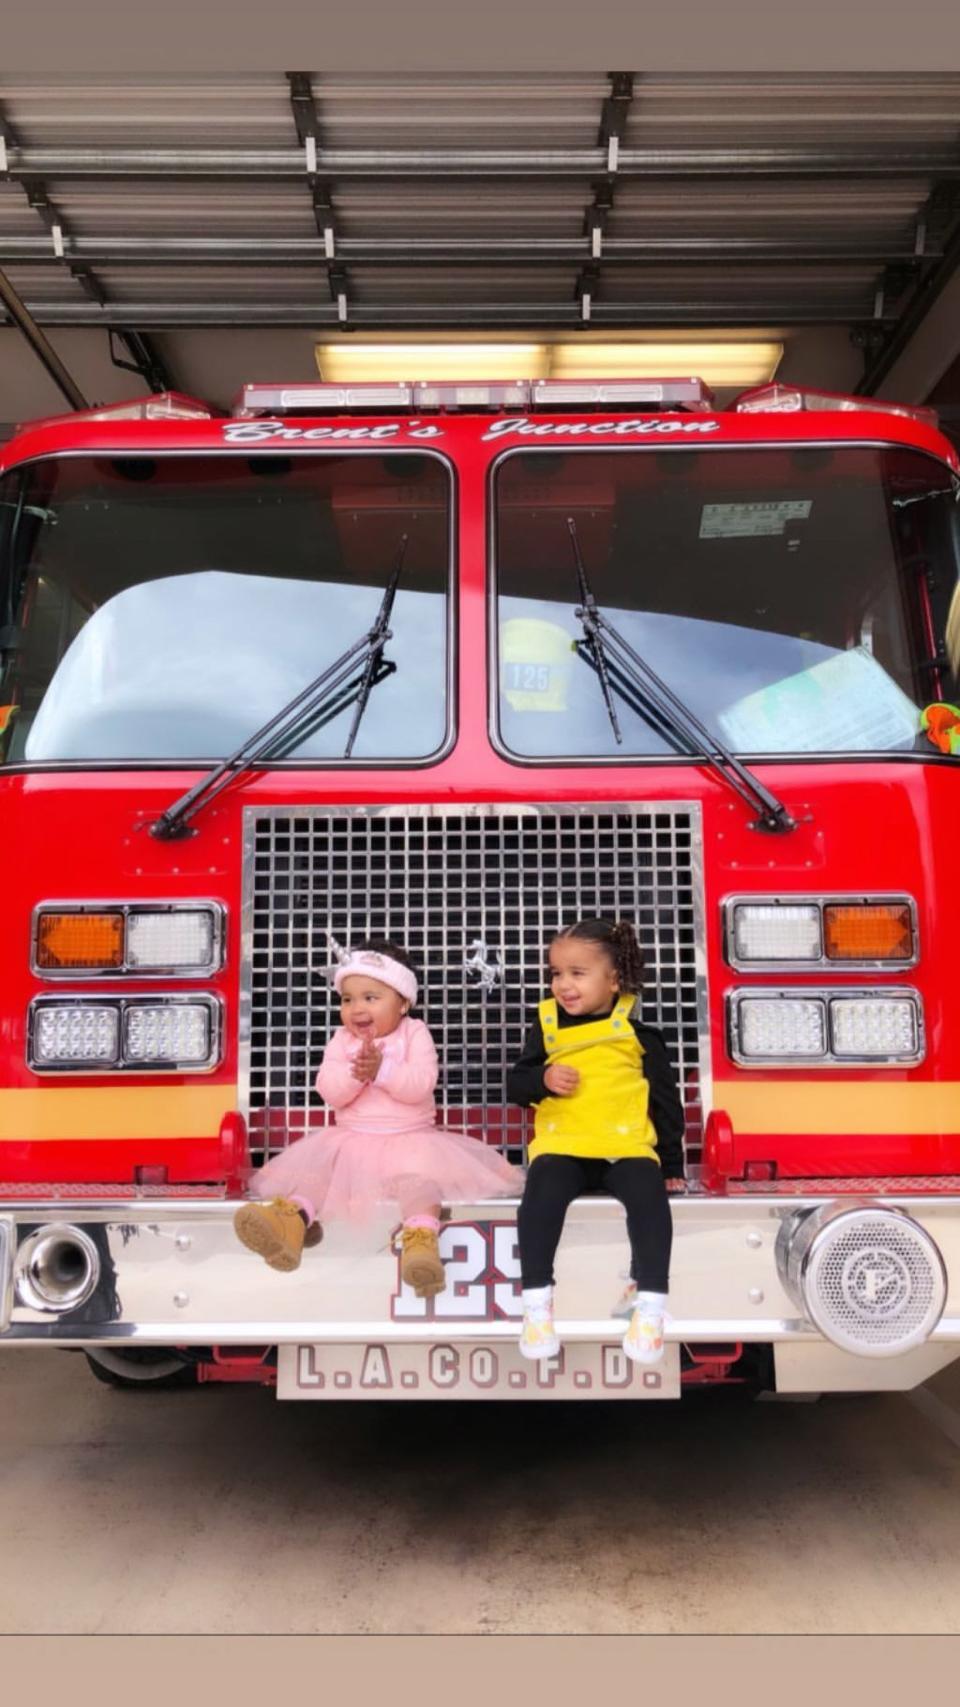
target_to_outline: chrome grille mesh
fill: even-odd
[[[664,1031],[688,1113],[688,1156],[699,1156],[706,1042],[699,806],[688,803],[645,807],[432,806],[247,810],[245,821],[243,953],[240,1052],[241,1096],[256,1154],[272,1153],[327,1117],[313,1084],[324,1045],[338,1019],[328,980],[328,929],[341,942],[386,935],[406,947],[422,975],[420,1013],[432,1031],[441,1057],[440,1116],[519,1156],[525,1136],[526,1116],[504,1100],[505,1069],[520,1051],[533,1006],[544,992],[545,947],[556,924],[591,914],[625,917],[636,923],[648,968],[643,1017]]]

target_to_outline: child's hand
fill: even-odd
[[[664,1180],[665,1188],[669,1194],[678,1194],[684,1192],[686,1188],[686,1181],[682,1178],[673,1178]]]
[[[377,1076],[382,1060],[382,1052],[371,1041],[365,1040],[352,1065],[352,1076],[362,1082],[370,1082]]]
[[[554,1065],[547,1068],[544,1074],[544,1083],[547,1089],[554,1095],[564,1097],[572,1095],[578,1087],[580,1079],[579,1072],[575,1069],[561,1065]]]

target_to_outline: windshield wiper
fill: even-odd
[[[236,773],[251,768],[276,749],[294,745],[356,700],[356,708],[343,755],[349,758],[373,687],[397,668],[382,657],[385,645],[393,637],[389,622],[402,570],[409,537],[404,534],[375,619],[370,629],[234,751],[149,825],[150,834],[160,840],[178,839],[195,832],[190,829],[190,820],[231,782]]]
[[[344,757],[351,757],[356,736],[380,667],[383,663],[383,648],[392,635],[389,625],[394,601],[402,570],[408,539],[408,535],[403,534],[393,571],[388,581],[376,619],[366,638],[370,643],[363,676],[360,684],[355,712],[344,750]]]
[[[614,685],[628,704],[633,703],[616,679],[621,674],[639,702],[639,709],[649,722],[659,722],[691,755],[705,761],[758,815],[754,827],[771,832],[786,832],[797,827],[786,807],[730,750],[717,739],[610,622],[599,608],[586,572],[574,518],[567,517],[582,601],[574,613],[582,625],[588,660],[596,671],[616,742],[622,746],[622,736],[610,689]]]

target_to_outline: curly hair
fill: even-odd
[[[560,929],[554,936],[553,941],[572,939],[587,941],[603,948],[611,960],[622,991],[639,994],[643,983],[643,956],[634,928],[628,921],[612,921],[600,918],[586,918]]]

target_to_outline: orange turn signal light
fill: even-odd
[[[824,910],[824,942],[826,959],[838,961],[908,961],[913,958],[914,948],[912,918],[909,906],[902,904],[864,904],[827,905]]]
[[[124,921],[122,913],[68,913],[46,912],[39,917],[36,961],[38,969],[110,969],[122,967],[124,948]]]

